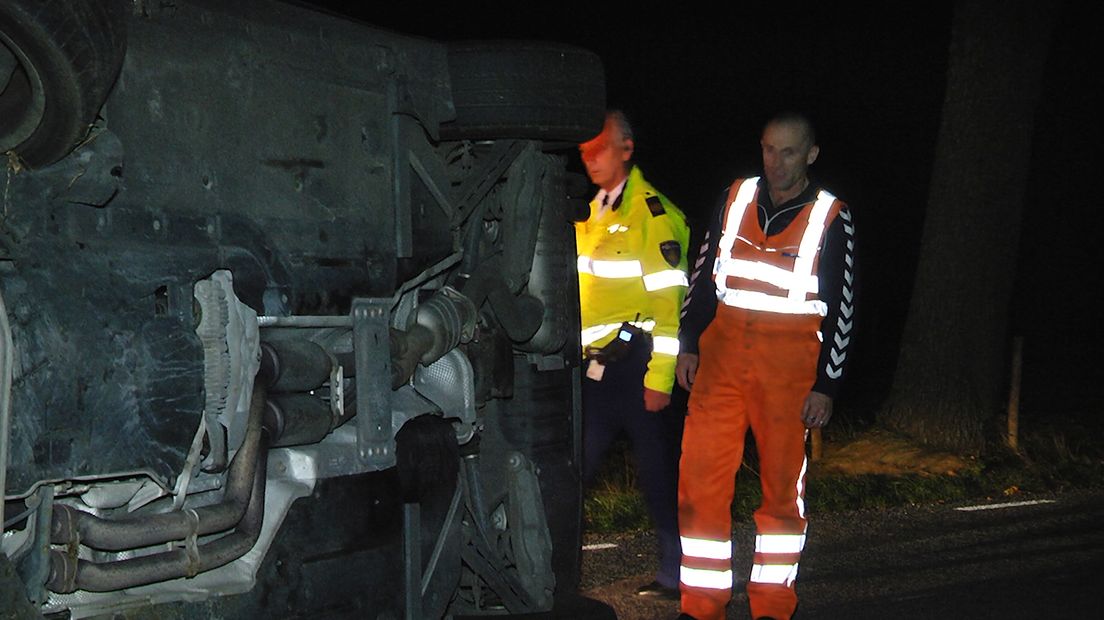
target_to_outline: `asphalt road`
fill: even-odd
[[[897,620],[963,618],[1104,618],[1104,489],[1043,496],[1004,498],[977,504],[936,505],[887,510],[812,515],[797,584],[800,601],[795,620],[826,619],[890,619]],[[583,589],[587,595],[612,605],[620,620],[674,619],[678,612],[677,603],[643,600],[633,592],[637,586],[649,580],[655,563],[651,533],[611,536],[588,536],[588,549],[584,554]],[[750,570],[753,525],[748,521],[734,527],[736,573],[746,575]],[[726,616],[729,620],[749,618],[746,595],[736,594]]]

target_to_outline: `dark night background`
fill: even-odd
[[[758,138],[763,121],[779,109],[801,109],[817,124],[821,154],[811,174],[852,206],[856,218],[863,277],[861,338],[846,397],[856,410],[873,411],[888,391],[912,286],[943,99],[954,3],[943,1],[867,6],[826,2],[807,6],[788,3],[733,3],[724,8],[651,10],[635,5],[543,3],[523,9],[519,5],[423,4],[353,7],[337,3],[314,2],[388,30],[441,40],[486,39],[540,39],[580,45],[599,54],[605,64],[608,106],[624,109],[635,125],[637,161],[649,179],[685,211],[698,232],[727,184],[734,178],[760,172]],[[1012,334],[1024,336],[1024,415],[1099,408],[1098,387],[1104,380],[1098,353],[1104,341],[1097,311],[1104,230],[1093,193],[1100,172],[1104,73],[1098,60],[1104,10],[1082,2],[1059,7],[1038,110],[1020,253],[1017,290],[1011,302]],[[1000,158],[1000,152],[978,152],[977,158]]]

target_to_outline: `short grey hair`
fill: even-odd
[[[634,135],[631,123],[623,111],[618,109],[612,109],[607,112],[606,116],[607,120],[613,122],[617,127],[624,140],[634,140]]]
[[[780,124],[794,125],[800,128],[804,134],[810,147],[817,145],[817,138],[815,128],[809,116],[803,113],[795,111],[782,111],[772,116],[763,127],[764,131],[770,126]]]

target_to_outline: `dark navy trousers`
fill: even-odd
[[[681,556],[677,518],[677,471],[684,411],[670,407],[660,412],[648,412],[643,406],[643,379],[651,353],[651,338],[637,336],[634,340],[627,357],[606,366],[601,381],[596,381],[584,376],[582,395],[583,401],[584,483],[590,487],[612,443],[624,432],[631,444],[638,485],[648,507],[658,538],[660,564],[655,580],[667,587],[678,588]]]

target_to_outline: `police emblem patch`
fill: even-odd
[[[678,267],[681,256],[681,247],[678,241],[671,240],[660,243],[660,251],[666,261],[673,267]]]

